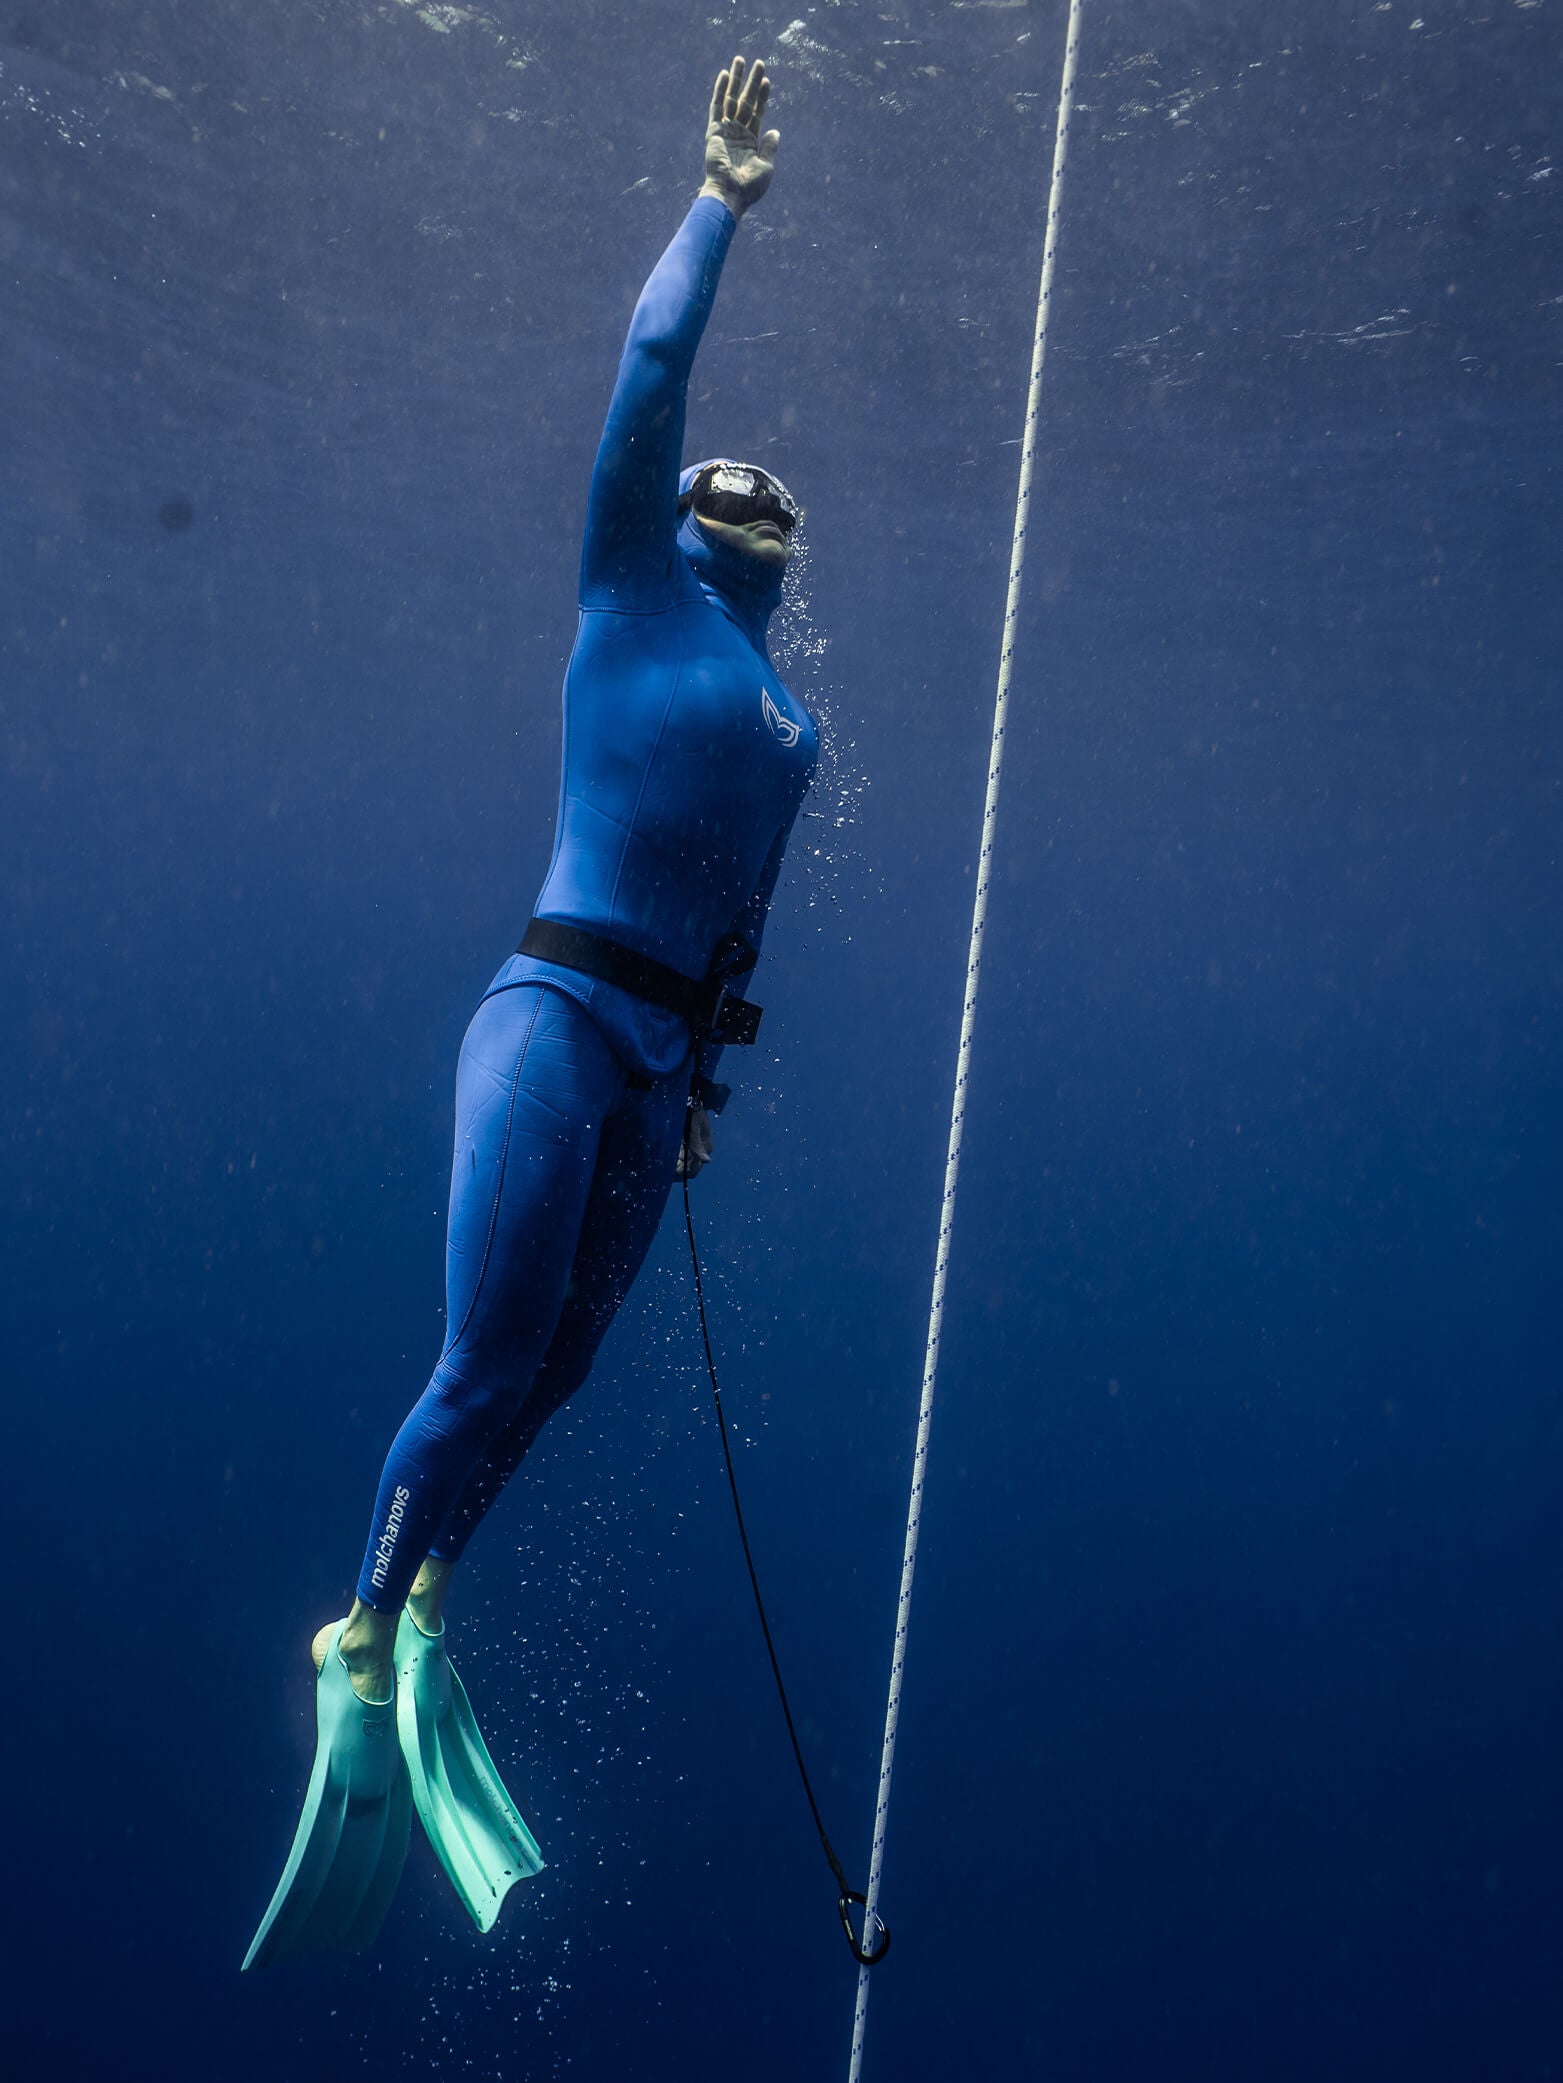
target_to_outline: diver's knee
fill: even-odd
[[[588,1379],[595,1354],[584,1357],[571,1356],[567,1364],[556,1362],[551,1355],[541,1368],[526,1400],[528,1413],[537,1415],[540,1423],[566,1403]]]
[[[480,1432],[486,1441],[509,1423],[519,1410],[526,1396],[527,1384],[508,1370],[462,1364],[459,1358],[448,1355],[437,1365],[431,1384],[439,1404],[449,1413],[450,1429],[462,1428]]]

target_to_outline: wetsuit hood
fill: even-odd
[[[782,596],[785,570],[747,555],[702,529],[692,508],[683,515],[676,540],[708,596],[735,620],[759,652],[766,653],[766,627]],[[679,497],[685,497],[700,472],[729,459],[719,458],[697,463],[680,474]]]

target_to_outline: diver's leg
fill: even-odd
[[[447,1248],[447,1343],[428,1386],[397,1434],[386,1462],[355,1602],[340,1648],[359,1690],[380,1698],[388,1688],[397,1617],[435,1530],[450,1511],[488,1442],[518,1409],[556,1329],[589,1195],[602,1128],[625,1082],[622,1068],[583,1008],[542,986],[518,986],[485,1000],[467,1033],[458,1074],[457,1131]]]
[[[650,1089],[628,1089],[605,1124],[566,1298],[547,1354],[519,1409],[491,1440],[462,1495],[432,1544],[430,1561],[453,1568],[477,1526],[531,1446],[545,1422],[585,1380],[602,1339],[643,1264],[672,1185],[683,1128],[688,1068],[654,1082]]]

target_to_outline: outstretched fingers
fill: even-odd
[[[743,84],[737,107],[736,119],[744,128],[757,135],[770,90],[770,83],[764,72],[763,61],[756,60]]]
[[[736,122],[738,108],[743,89],[746,68],[744,57],[736,55],[722,75],[719,85],[723,83],[721,96],[720,119],[725,122]]]
[[[743,132],[763,157],[773,159],[779,140],[779,132],[761,130],[772,86],[761,59],[748,64],[741,55],[735,55],[730,64],[717,75],[711,98],[708,120],[709,131],[727,130],[734,143],[733,132]]]

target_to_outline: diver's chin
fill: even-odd
[[[746,544],[746,553],[758,562],[779,569],[784,569],[790,560],[791,552],[790,546],[783,537],[772,538],[764,537],[752,540]]]

